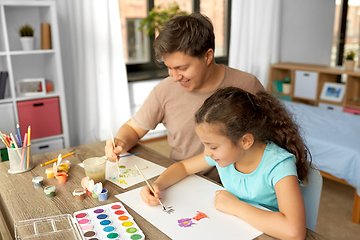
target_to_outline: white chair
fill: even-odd
[[[306,216],[306,227],[311,230],[315,232],[317,220],[320,198],[323,182],[322,176],[320,172],[317,170],[316,166],[313,165],[309,170],[308,178],[308,182],[306,186],[300,186],[305,206]]]

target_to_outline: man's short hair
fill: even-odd
[[[163,60],[163,56],[166,54],[172,53],[180,51],[193,57],[202,58],[209,49],[213,49],[215,52],[215,38],[212,24],[209,18],[199,13],[194,13],[190,15],[182,15],[174,17],[166,22],[164,26],[160,31],[159,36],[155,40],[153,45],[155,52],[155,58],[159,61]]]

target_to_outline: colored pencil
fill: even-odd
[[[120,155],[120,159],[121,158],[127,157],[135,155],[139,155],[141,153],[137,152],[139,153],[135,153],[124,155]]]
[[[44,166],[52,163],[57,161],[58,159],[59,158],[54,158],[56,159],[53,159],[49,161],[42,164],[40,164],[40,166]],[[74,152],[72,152],[70,153],[65,155],[61,157],[62,159],[66,157],[70,156],[74,154]]]
[[[13,134],[11,133],[10,132],[10,136],[12,140],[12,141],[14,144],[15,148],[19,148],[15,138]]]
[[[149,187],[153,194],[155,195],[155,191],[149,183],[145,177],[137,166],[136,164],[135,167],[136,167],[138,171],[141,175],[146,183]],[[166,209],[162,202],[161,202],[159,198],[158,199],[158,200],[164,211],[166,211]]]
[[[17,129],[19,140],[19,146],[22,147],[23,146],[22,142],[20,128],[18,123],[17,125]]]
[[[6,134],[4,134],[0,132],[0,135],[3,142],[8,148],[11,148],[11,146],[6,137]]]
[[[30,138],[31,134],[31,128],[29,125],[28,130],[28,141],[27,146],[30,146],[30,142],[31,136]],[[30,148],[26,148],[28,149],[27,152],[27,168],[29,168],[29,162]]]
[[[18,149],[19,147],[18,146],[15,138],[13,134],[11,133],[10,132],[10,136],[13,142],[15,149],[16,149],[18,150],[15,150],[17,154],[16,153],[16,157],[19,163],[21,162],[21,156]]]
[[[2,141],[7,148],[12,147],[10,146],[9,146],[7,142],[0,133],[0,137]]]
[[[21,171],[25,162],[24,161],[24,160],[26,156],[26,151],[27,137],[27,133],[25,133],[24,138],[24,142],[23,146],[24,146],[21,158],[20,168],[19,170]]]
[[[118,156],[116,159],[116,162],[117,170],[119,177],[121,175],[120,172],[118,160]],[[114,151],[116,147],[115,144],[113,135],[112,131],[111,133],[112,141],[114,149]]]

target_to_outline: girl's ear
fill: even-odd
[[[244,135],[241,140],[242,147],[245,149],[248,149],[253,145],[254,141],[254,136],[250,133],[248,133]]]

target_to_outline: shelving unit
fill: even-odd
[[[25,133],[26,130],[31,123],[39,123],[32,126],[33,139],[32,137],[32,153],[37,154],[70,147],[63,78],[58,27],[56,11],[56,6],[54,1],[0,1],[0,71],[8,71],[8,76],[6,90],[4,99],[0,99],[0,108],[6,108],[7,117],[1,114],[0,131],[7,133],[16,133],[16,123],[20,124],[21,131]],[[40,78],[50,81],[53,86],[53,90],[49,92],[23,96],[18,94],[18,81],[22,79],[33,79]],[[35,46],[34,50],[22,51],[18,32],[19,28],[27,23],[34,28]],[[51,27],[51,41],[52,49],[41,49],[41,23],[49,23]],[[48,114],[48,109],[60,109],[56,114]],[[54,125],[56,121],[56,128],[61,131],[53,131]],[[18,106],[27,106],[22,108]]]
[[[327,106],[353,113],[360,114],[360,71],[345,71],[343,67],[331,67],[320,65],[313,65],[289,63],[278,63],[270,66],[269,82],[267,91],[281,98],[292,101],[304,103],[316,106]],[[322,88],[326,82],[339,83],[339,79],[345,81],[340,81],[340,83],[345,85],[345,95],[341,102],[338,102],[320,99]],[[277,92],[273,86],[273,82],[276,81],[285,79],[285,77],[290,77],[291,81],[291,90],[290,94],[285,94]]]

